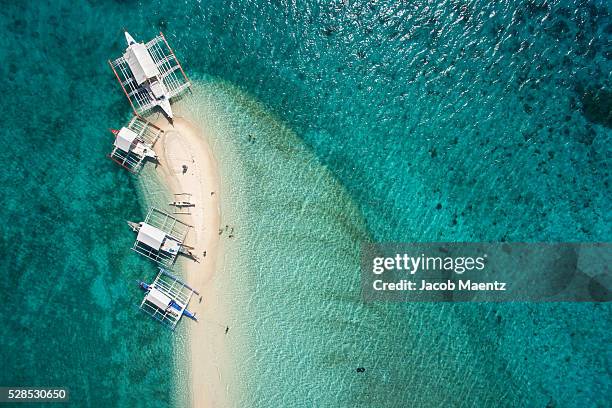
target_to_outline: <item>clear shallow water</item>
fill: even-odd
[[[241,167],[224,171],[242,184],[227,187],[227,195],[243,203],[231,221],[251,219],[233,249],[249,255],[234,261],[249,272],[232,278],[247,285],[233,292],[254,319],[238,326],[249,338],[242,392],[244,405],[401,406],[475,405],[600,406],[610,397],[610,308],[605,305],[360,305],[357,292],[356,241],[365,236],[382,241],[439,240],[610,241],[609,141],[610,29],[609,5],[605,2],[556,2],[547,3],[484,2],[425,4],[358,2],[327,5],[243,2],[125,4],[113,2],[96,4],[4,5],[0,15],[4,109],[1,160],[7,170],[2,175],[2,294],[5,301],[22,306],[19,314],[1,313],[2,384],[56,384],[69,386],[78,405],[141,405],[143,393],[160,406],[179,404],[170,390],[185,387],[174,375],[172,337],[131,310],[140,295],[131,285],[136,277],[152,276],[151,266],[128,251],[133,237],[122,220],[143,216],[130,178],[103,158],[111,141],[106,129],[126,121],[129,109],[104,61],[122,51],[121,26],[146,39],[162,28],[191,74],[206,74],[235,83],[264,104],[249,112],[235,92],[211,86],[213,105],[231,110],[219,113],[220,135],[255,133],[255,149],[244,141],[216,146],[218,151],[245,162]],[[277,259],[296,258],[296,268],[276,269]],[[271,111],[293,131],[280,129],[265,111]],[[357,366],[368,368],[364,376],[354,373]],[[283,143],[278,149],[254,150]]]
[[[358,241],[372,239],[348,194],[298,141],[294,134],[233,87],[208,81],[198,87],[187,103],[194,108],[193,116],[207,125],[225,184],[222,189],[222,223],[235,228],[235,239],[223,238],[226,246],[225,266],[219,273],[229,278],[221,290],[238,307],[232,331],[249,340],[247,345],[233,343],[237,355],[248,356],[237,361],[242,406],[289,406],[293,405],[342,406],[533,406],[552,404],[575,406],[603,404],[608,388],[606,368],[609,351],[606,343],[593,340],[607,338],[608,308],[598,305],[432,305],[362,304],[359,296]],[[358,374],[354,371],[361,366],[367,367],[366,373]]]

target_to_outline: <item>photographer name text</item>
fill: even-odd
[[[506,291],[507,282],[500,282],[496,281],[490,282],[474,282],[470,280],[462,280],[454,281],[448,280],[444,282],[431,282],[423,279],[416,281],[403,279],[397,282],[385,282],[381,280],[374,280],[373,285],[373,289],[377,291],[456,291]]]

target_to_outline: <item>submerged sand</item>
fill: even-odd
[[[191,214],[179,216],[192,227],[185,242],[194,248],[192,251],[199,261],[186,259],[181,262],[181,268],[188,283],[200,293],[201,300],[194,296],[188,308],[197,313],[199,322],[185,321],[181,323],[188,325],[190,349],[191,371],[191,402],[194,407],[218,407],[231,406],[230,395],[230,355],[226,339],[232,333],[227,333],[229,303],[222,293],[217,293],[215,281],[224,278],[216,273],[222,269],[220,265],[223,258],[219,232],[220,224],[219,190],[220,182],[217,164],[210,148],[206,141],[204,130],[182,117],[176,117],[171,125],[164,119],[160,119],[154,123],[166,132],[155,146],[160,163],[157,169],[167,187],[174,193],[191,193],[190,201],[196,205],[190,210]],[[187,166],[186,172],[182,166]]]

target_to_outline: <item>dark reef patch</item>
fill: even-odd
[[[599,124],[611,128],[612,126],[612,92],[608,90],[599,88],[600,89],[586,89],[582,95],[582,112],[586,119],[593,123]]]
[[[584,131],[579,133],[578,134],[578,141],[586,145],[592,145],[596,137],[596,133],[592,126],[588,125]]]
[[[167,29],[168,25],[167,21],[165,19],[161,18],[160,17],[157,21],[156,25],[159,29],[163,30]]]

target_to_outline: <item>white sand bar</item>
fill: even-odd
[[[176,117],[172,126],[163,118],[154,123],[166,132],[155,147],[161,164],[157,169],[173,193],[191,193],[190,201],[196,204],[190,209],[191,215],[181,215],[180,218],[195,228],[188,234],[186,243],[195,248],[191,251],[199,258],[199,262],[185,260],[182,264],[186,279],[189,285],[199,290],[202,297],[201,304],[195,295],[188,307],[198,314],[199,322],[185,321],[189,329],[191,362],[191,402],[194,407],[220,407],[233,406],[230,396],[230,376],[231,361],[227,337],[225,327],[228,322],[229,299],[215,289],[215,281],[224,278],[216,273],[223,258],[219,241],[220,214],[219,209],[219,176],[216,162],[208,145],[203,130],[181,117]],[[185,164],[187,171],[182,170]]]

